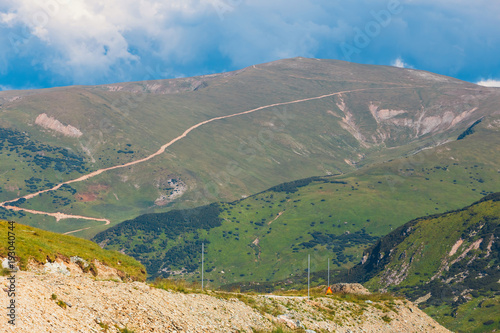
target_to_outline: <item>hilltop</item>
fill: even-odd
[[[390,67],[361,65],[341,61],[295,58],[253,66],[234,72],[193,78],[127,83],[99,86],[78,86],[38,90],[0,92],[2,119],[0,125],[1,154],[0,201],[35,211],[66,214],[101,220],[61,219],[19,211],[4,210],[0,212],[4,218],[15,218],[24,223],[63,233],[79,230],[76,234],[88,238],[120,222],[143,214],[195,207],[218,201],[233,201],[281,183],[312,176],[345,174],[379,163],[412,155],[423,149],[433,149],[464,134],[462,142],[476,135],[475,128],[483,128],[497,135],[500,98],[499,89],[481,87],[428,72]],[[156,151],[161,154],[139,163],[106,171],[86,180],[55,188],[58,184],[84,177],[94,171],[117,167],[152,156]],[[51,188],[55,189],[25,200],[21,198]],[[158,149],[171,142],[164,153]]]

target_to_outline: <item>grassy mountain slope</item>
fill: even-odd
[[[124,276],[128,276],[135,280],[144,281],[146,274],[144,266],[132,258],[128,256],[115,251],[109,251],[102,249],[93,242],[72,236],[66,236],[32,227],[16,223],[0,220],[0,237],[5,240],[0,246],[0,257],[7,258],[9,251],[9,246],[13,246],[16,258],[19,263],[19,268],[24,271],[30,261],[34,261],[43,264],[48,260],[53,261],[57,258],[63,257],[68,258],[77,256],[91,263],[95,259],[108,266],[123,272]],[[12,240],[13,244],[9,242],[6,240]]]
[[[489,332],[500,328],[499,316],[500,308],[500,193],[494,193],[471,205],[459,210],[413,220],[405,224],[379,240],[364,255],[363,262],[351,270],[350,279],[363,282],[372,289],[384,289],[401,293],[413,301],[417,301],[422,309],[448,328],[457,332]]]
[[[97,235],[94,239],[109,249],[122,250],[144,263],[152,276],[184,273],[190,273],[194,279],[199,272],[201,242],[205,241],[207,254],[206,275],[216,285],[250,281],[261,282],[282,280],[304,271],[307,254],[312,254],[312,271],[324,270],[328,257],[332,259],[334,269],[349,268],[361,260],[363,250],[375,242],[376,238],[383,236],[409,220],[424,215],[431,215],[462,207],[500,188],[498,173],[500,139],[495,128],[482,123],[477,126],[474,133],[461,140],[449,142],[434,149],[428,149],[407,157],[363,168],[350,174],[320,177],[288,183],[231,203],[220,202],[200,208],[139,216],[135,219],[124,222]],[[486,137],[491,145],[483,145]]]
[[[155,159],[132,167],[108,172],[86,181],[29,200],[22,207],[111,219],[115,223],[146,213],[167,211],[173,208],[191,208],[219,200],[232,201],[283,182],[310,176],[351,172],[363,166],[399,157],[456,138],[477,120],[485,117],[484,124],[490,124],[498,116],[499,90],[486,88],[426,72],[388,67],[359,65],[337,61],[296,58],[251,67],[236,72],[193,78],[89,87],[73,87],[21,92],[0,92],[2,116],[0,127],[11,134],[4,136],[1,148],[0,200],[11,200],[28,193],[47,188],[52,184],[77,177],[89,171],[120,164],[147,156],[194,124],[218,116],[227,115],[274,103],[287,102],[342,91],[352,91],[330,97],[266,109],[249,114],[210,123],[198,128]],[[22,222],[60,232],[92,227],[77,234],[88,238],[105,228],[92,221],[61,220],[58,224],[50,217],[16,214]],[[35,123],[42,113],[81,130],[81,137],[68,137]],[[31,150],[25,148],[28,144],[36,146]],[[9,137],[20,137],[14,143]]]

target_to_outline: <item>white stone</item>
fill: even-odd
[[[63,274],[69,276],[71,275],[67,267],[62,263],[57,262],[51,263],[47,262],[44,266],[44,271],[47,273],[58,273]]]

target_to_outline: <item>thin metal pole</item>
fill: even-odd
[[[310,296],[310,253],[308,256],[308,299]]]
[[[204,288],[204,243],[202,243],[202,262],[201,269],[202,273],[201,282],[202,283],[201,286],[202,292]]]
[[[328,258],[328,288],[330,285],[330,267],[329,262],[330,264],[330,258]]]

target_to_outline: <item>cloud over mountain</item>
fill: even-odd
[[[297,56],[341,59],[364,63],[389,65],[395,58],[400,57],[415,67],[474,81],[481,77],[500,74],[495,55],[500,51],[499,36],[493,28],[500,17],[500,4],[482,0],[474,3],[450,1],[402,0],[343,2],[339,0],[272,1],[254,0],[174,0],[166,2],[157,0],[132,1],[64,0],[5,0],[0,5],[0,70],[2,77],[0,84],[15,87],[30,87],[72,84],[90,84],[158,77],[178,77],[232,70],[256,63]],[[347,55],[340,45],[351,45],[356,51]]]
[[[487,87],[500,87],[500,80],[486,79],[488,80],[482,80],[477,82],[476,84]]]

